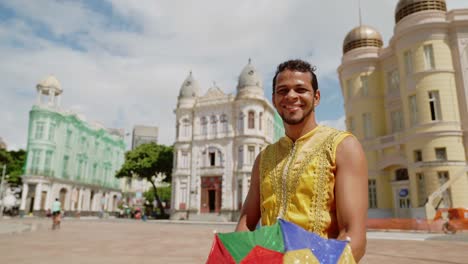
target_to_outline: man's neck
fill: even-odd
[[[294,142],[299,138],[316,128],[319,125],[316,123],[315,118],[311,120],[305,120],[302,122],[298,124],[292,125],[284,123],[285,130],[285,134]]]

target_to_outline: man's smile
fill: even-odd
[[[284,108],[289,111],[296,111],[300,109],[302,105],[283,105],[283,109]]]

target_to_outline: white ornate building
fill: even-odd
[[[177,134],[174,146],[174,163],[172,183],[173,189],[172,197],[173,219],[193,219],[200,215],[214,213],[222,216],[223,220],[235,220],[248,191],[252,166],[256,157],[263,148],[284,134],[283,127],[279,118],[275,117],[275,110],[265,97],[261,77],[249,60],[239,76],[236,94],[225,94],[215,83],[203,96],[200,92],[200,87],[191,72],[182,84],[175,113],[176,117]]]

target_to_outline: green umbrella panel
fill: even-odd
[[[239,263],[244,257],[248,255],[251,250],[257,245],[272,250],[279,252],[284,253],[284,248],[283,237],[282,233],[281,228],[278,222],[271,226],[265,226],[261,228],[254,231],[226,233],[224,234],[221,233],[217,234],[222,243],[229,252],[236,262]]]

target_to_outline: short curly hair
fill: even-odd
[[[315,73],[316,67],[305,61],[298,59],[294,59],[296,60],[289,60],[282,63],[278,65],[276,72],[273,78],[272,83],[273,84],[272,88],[273,94],[275,91],[276,79],[279,73],[280,73],[286,70],[296,71],[303,72],[308,72],[310,73],[312,77],[311,84],[314,91],[314,93],[318,90],[318,86],[317,77]]]

